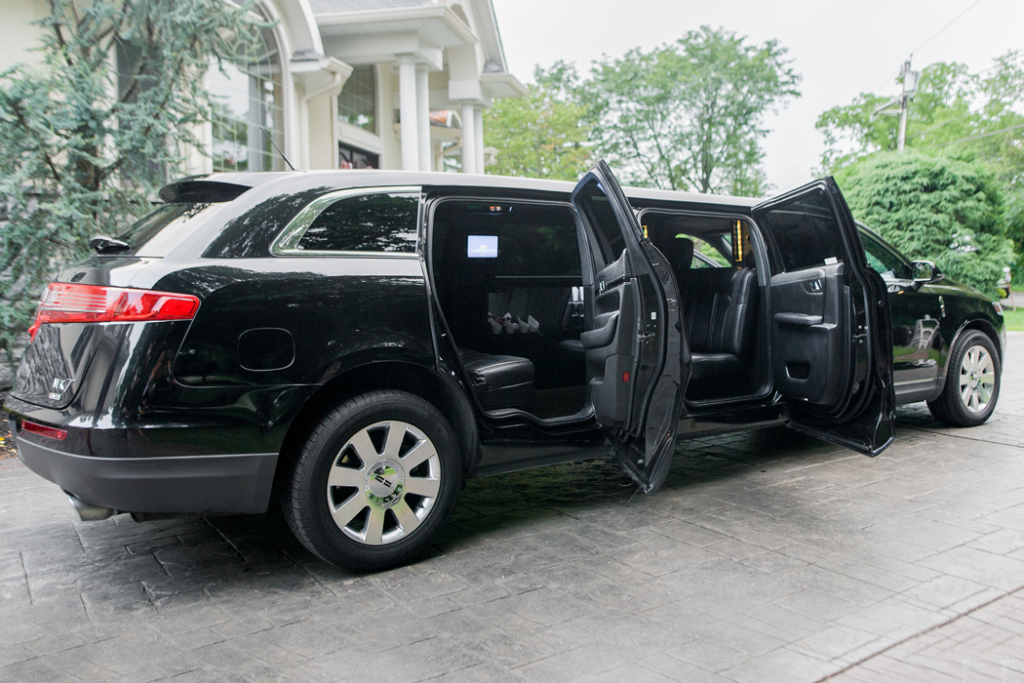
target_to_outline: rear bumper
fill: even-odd
[[[278,453],[135,458],[101,458],[58,451],[18,433],[16,441],[19,456],[28,468],[89,504],[125,512],[160,513],[261,513],[267,511]]]

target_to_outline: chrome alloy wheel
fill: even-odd
[[[327,481],[327,502],[334,522],[341,531],[354,540],[369,545],[384,545],[396,542],[414,532],[432,510],[440,489],[441,462],[433,443],[423,432],[412,425],[401,421],[382,421],[362,428],[346,442],[336,457]]]
[[[960,381],[959,385],[961,399],[965,408],[972,413],[979,414],[986,410],[992,397],[996,380],[994,363],[989,351],[979,344],[969,348],[963,357],[960,370]]]

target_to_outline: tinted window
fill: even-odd
[[[496,275],[503,276],[547,277],[570,276],[579,276],[581,272],[580,255],[575,222],[572,213],[567,208],[540,212],[533,216],[519,215],[527,220],[506,224],[499,232],[499,254]]]
[[[533,278],[558,277],[579,277],[582,273],[576,220],[573,211],[568,206],[535,205],[513,202],[443,202],[434,215],[434,254],[449,252],[449,263],[460,265],[452,267],[487,269],[493,276]]]
[[[316,251],[401,252],[415,252],[416,247],[419,195],[414,193],[402,193],[388,194],[383,193],[358,196],[337,201],[322,211],[304,233],[297,246],[299,250]]]
[[[864,246],[868,264],[886,280],[895,279],[909,279],[908,266],[897,256],[867,233],[860,231],[861,239]]]
[[[117,252],[118,255],[131,254],[146,257],[163,257],[190,235],[209,217],[220,211],[228,203],[169,203],[161,206],[135,223],[116,237],[131,246],[130,250]]]
[[[595,233],[604,263],[609,264],[615,261],[620,257],[625,246],[624,237],[610,202],[597,180],[591,180],[580,193],[578,203]]]
[[[763,227],[769,232],[786,271],[793,271],[836,263],[843,260],[840,229],[828,200],[823,192],[818,192],[773,209],[759,217]]]

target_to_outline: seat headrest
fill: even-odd
[[[671,265],[677,272],[689,269],[692,263],[694,248],[694,241],[687,238],[675,238],[665,244],[664,254],[669,261]]]

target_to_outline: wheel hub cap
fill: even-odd
[[[400,463],[392,459],[383,459],[368,469],[364,481],[364,492],[369,501],[383,508],[390,508],[400,499],[405,489],[405,471]]]
[[[365,545],[381,545],[395,542],[413,533],[429,515],[440,493],[442,471],[440,457],[428,436],[414,425],[396,420],[386,420],[368,425],[355,433],[339,451],[328,473],[325,494],[329,512],[337,528],[350,538]]]
[[[962,403],[966,409],[972,413],[978,414],[988,409],[996,383],[995,366],[991,356],[984,347],[977,345],[969,348],[963,358],[960,371],[960,395]]]

